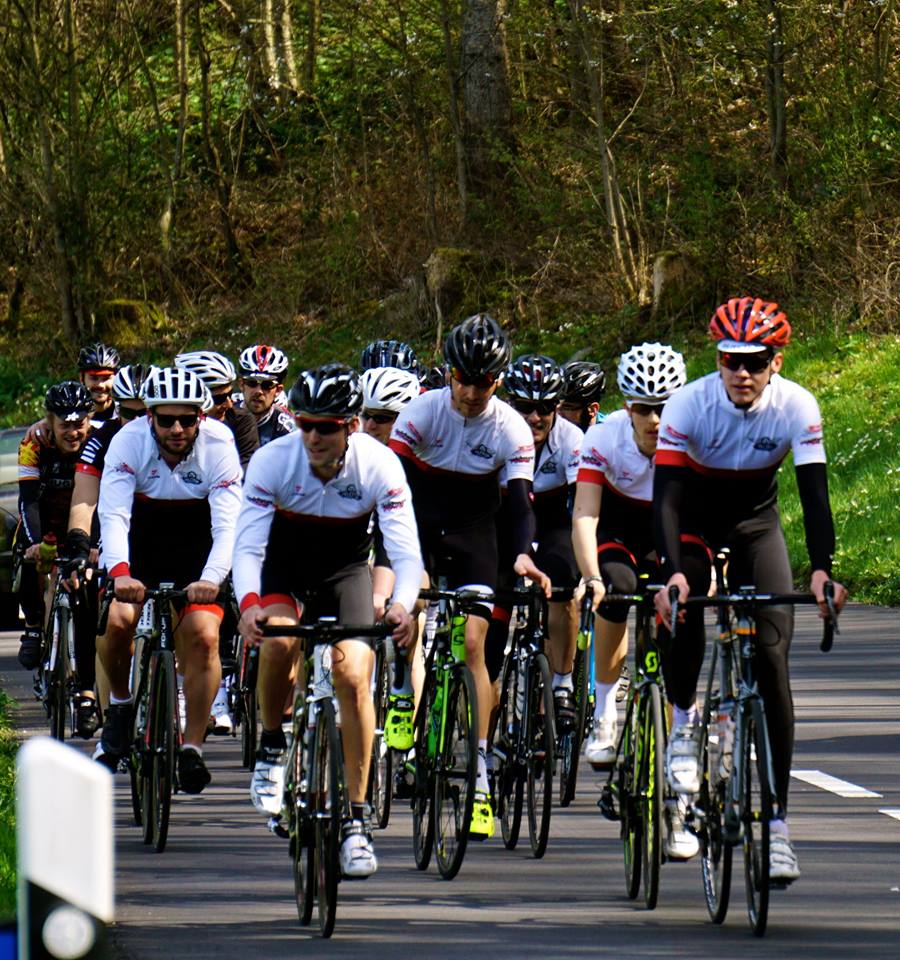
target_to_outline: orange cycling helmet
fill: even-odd
[[[710,320],[709,333],[715,340],[744,345],[752,344],[777,350],[790,343],[791,327],[786,315],[776,303],[764,301],[760,298],[744,297],[731,299],[719,307]]]

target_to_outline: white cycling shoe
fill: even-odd
[[[586,760],[593,766],[598,767],[609,766],[614,762],[616,755],[617,723],[615,718],[601,717],[598,721],[596,718],[593,722],[591,735],[586,745],[584,755]]]
[[[342,876],[347,879],[366,879],[377,871],[377,859],[375,855],[371,838],[363,821],[359,820],[346,820],[342,826],[342,840],[340,850],[340,865]]]
[[[229,712],[228,703],[228,695],[223,683],[219,689],[211,708],[212,733],[217,736],[230,735],[233,730],[233,720]]]
[[[266,816],[280,816],[282,808],[282,799],[285,774],[284,753],[277,751],[268,751],[261,749],[257,757],[252,776],[250,788],[251,799],[255,808]]]
[[[679,797],[675,800],[666,801],[667,832],[665,847],[665,852],[668,859],[678,861],[686,861],[696,856],[699,851],[699,842],[697,837],[686,828],[685,817],[688,802],[683,797]]]
[[[773,829],[770,833],[770,860],[769,877],[770,881],[780,884],[788,884],[800,878],[800,870],[797,856],[792,844],[786,832],[777,831]]]
[[[669,786],[677,795],[695,795],[700,789],[700,738],[701,732],[699,724],[685,723],[678,727],[673,733],[668,743],[666,759],[666,773]]]

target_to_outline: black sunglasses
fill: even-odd
[[[347,426],[347,421],[330,419],[322,420],[310,419],[302,417],[295,417],[297,424],[304,433],[308,433],[314,430],[321,436],[327,436],[332,435]]]
[[[146,412],[146,408],[141,408],[137,409],[120,406],[119,409],[119,416],[124,421],[130,421],[140,416],[143,416]]]
[[[175,415],[158,413],[154,412],[153,416],[157,425],[165,429],[169,429],[173,427],[177,421],[183,429],[189,429],[197,425],[199,418],[199,414],[179,414]]]
[[[516,411],[525,417],[535,413],[542,417],[552,414],[557,409],[557,403],[553,401],[539,401],[535,402],[522,400],[513,400],[512,405]]]
[[[226,403],[231,397],[230,391],[225,393],[217,394],[211,394],[212,399],[214,406],[220,406]]]
[[[498,378],[499,374],[495,373],[491,373],[475,376],[468,376],[456,367],[451,367],[451,374],[453,379],[464,386],[474,386],[482,390],[486,390],[496,383]]]
[[[648,416],[654,412],[660,417],[665,405],[664,403],[655,404],[639,403],[630,403],[630,411],[642,416]]]
[[[251,377],[249,378],[243,378],[243,384],[250,388],[259,388],[266,392],[274,390],[279,384],[279,382],[274,380],[267,380]]]
[[[743,368],[750,374],[762,373],[770,364],[773,356],[767,351],[762,353],[733,353],[723,352],[719,354],[722,364],[731,371],[736,372]]]
[[[385,425],[393,422],[399,417],[397,413],[377,411],[369,411],[363,410],[362,417],[372,421],[380,425]]]

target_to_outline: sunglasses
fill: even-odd
[[[137,409],[120,406],[119,409],[119,415],[122,420],[127,422],[144,415],[146,412],[146,408],[141,408]]]
[[[312,419],[299,416],[294,418],[303,433],[309,433],[314,430],[321,436],[330,436],[347,426],[347,421],[342,419],[326,419],[324,420]]]
[[[279,382],[274,380],[262,379],[251,377],[249,378],[243,378],[243,385],[252,389],[258,388],[266,392],[272,391],[279,386]]]
[[[765,370],[771,363],[772,355],[767,351],[762,353],[733,353],[723,352],[719,354],[722,365],[731,371],[736,372],[743,368],[750,374],[756,374]]]
[[[390,412],[372,411],[363,410],[362,414],[363,418],[370,420],[380,425],[384,425],[395,422],[399,414]]]
[[[227,392],[219,394],[211,394],[212,401],[215,406],[220,406],[226,403],[231,397],[230,392]]]
[[[661,416],[665,403],[656,404],[636,403],[631,403],[629,408],[631,412],[635,413],[641,416],[648,416],[654,413]]]
[[[536,402],[515,400],[511,403],[515,410],[525,417],[529,416],[534,413],[542,417],[547,416],[555,412],[557,406],[556,402],[550,401],[540,401]]]
[[[479,389],[483,390],[487,390],[497,382],[499,374],[495,373],[490,373],[472,377],[465,375],[459,368],[452,367],[451,372],[453,379],[463,386],[474,386]]]
[[[154,413],[153,415],[157,425],[165,429],[173,428],[176,422],[180,424],[183,429],[190,429],[197,425],[199,418],[199,414],[180,414],[174,415],[170,414]]]

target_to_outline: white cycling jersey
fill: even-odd
[[[306,554],[314,562],[318,553],[322,572],[330,560],[345,566],[368,556],[368,544],[358,557],[357,550],[367,533],[371,515],[375,510],[395,579],[394,599],[410,612],[417,599],[424,570],[408,484],[400,461],[386,446],[366,434],[356,433],[349,436],[347,452],[340,473],[325,483],[312,472],[301,436],[295,433],[272,441],[253,455],[247,471],[234,548],[233,565],[234,588],[242,609],[259,602],[263,564],[276,532],[272,522],[278,524],[277,536],[283,544],[285,530],[293,531],[293,549]]]
[[[634,438],[634,431],[628,411],[623,409],[609,414],[601,423],[592,425],[584,435],[577,478],[578,482],[593,483],[608,487],[615,493],[648,507],[652,501],[653,491],[654,460],[641,452]]]
[[[546,440],[536,455],[533,483],[533,491],[536,496],[559,489],[575,482],[580,460],[581,445],[585,435],[577,425],[557,415]],[[507,470],[505,466],[500,474],[501,486],[505,488],[507,484]]]
[[[129,536],[135,499],[150,512],[157,501],[161,508],[177,502],[208,501],[211,525],[212,545],[200,578],[219,585],[229,572],[235,526],[240,505],[241,469],[232,431],[222,423],[209,419],[201,419],[195,443],[189,455],[172,468],[162,457],[148,417],[135,420],[123,426],[110,442],[101,479],[98,509],[100,519],[104,561],[112,576],[128,574],[130,564]],[[172,552],[178,554],[179,538],[187,532],[174,527],[170,532]]]

